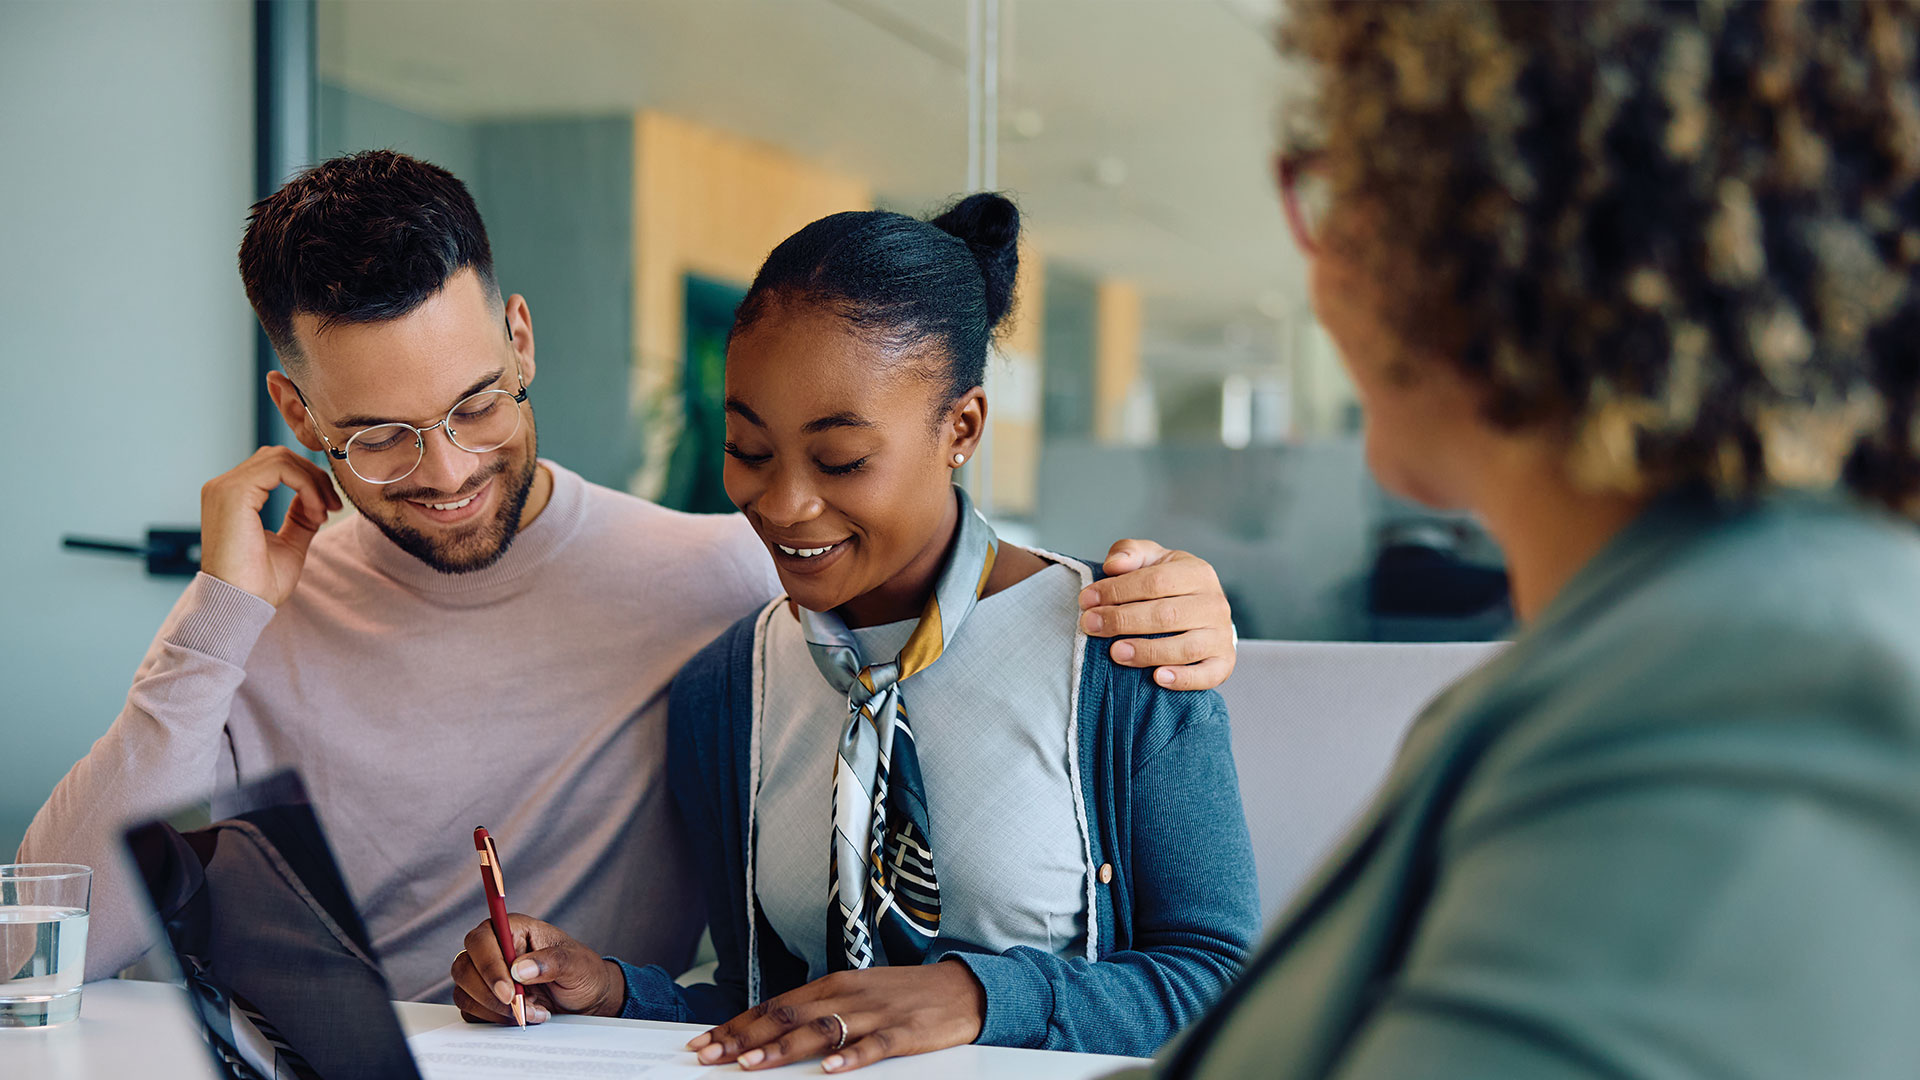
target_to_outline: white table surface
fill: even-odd
[[[80,1018],[75,1023],[47,1029],[0,1029],[0,1077],[39,1080],[211,1080],[216,1074],[182,989],[163,983],[108,980],[85,985]],[[1141,1065],[1141,1059],[964,1045],[928,1055],[884,1061],[851,1074],[875,1080],[958,1080],[987,1077],[1015,1080],[1088,1080],[1124,1067]],[[401,1002],[396,1005],[403,1029],[409,1037],[450,1024],[464,1024],[452,1006]],[[559,1017],[549,1023],[644,1026],[698,1033],[703,1027],[588,1017]],[[773,1075],[826,1075],[814,1061],[763,1072]],[[716,1076],[748,1076],[744,1071],[725,1066],[715,1068]]]

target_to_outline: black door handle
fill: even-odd
[[[156,528],[148,529],[146,542],[109,540],[68,535],[62,538],[62,546],[66,549],[145,558],[147,572],[154,576],[192,576],[199,571],[201,534],[197,528]]]

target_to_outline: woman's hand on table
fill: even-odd
[[[517,957],[509,973],[490,921],[482,921],[468,935],[451,968],[455,1004],[468,1022],[515,1024],[511,1008],[514,980],[525,988],[528,1023],[542,1022],[555,1013],[618,1016],[625,1001],[625,978],[620,968],[555,926],[515,912],[508,916]]]
[[[768,1068],[824,1055],[823,1067],[830,1072],[848,1071],[887,1058],[928,1052],[973,1042],[983,1028],[986,992],[966,965],[956,961],[942,961],[915,967],[884,967],[836,972],[767,1001],[694,1038],[688,1045],[705,1065],[737,1062],[742,1069]],[[844,1045],[836,1046],[844,1022]]]

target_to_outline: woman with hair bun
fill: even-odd
[[[807,226],[772,251],[738,310],[727,350],[725,488],[769,547],[787,595],[729,630],[690,662],[673,685],[669,714],[669,782],[704,864],[717,967],[714,984],[678,986],[664,969],[605,960],[555,927],[515,914],[516,977],[555,1010],[719,1025],[690,1043],[702,1061],[760,1069],[822,1055],[829,1072],[969,1042],[1122,1054],[1148,1054],[1218,997],[1240,968],[1259,929],[1257,890],[1222,700],[1212,691],[1170,691],[1144,671],[1118,665],[1079,629],[1079,595],[1095,568],[1000,540],[951,479],[985,434],[988,344],[1010,310],[1017,267],[1018,210],[999,194],[974,194],[930,222],[880,211],[835,214]],[[473,1019],[501,1020],[508,972],[483,923],[455,965],[456,999]]]
[[[1367,412],[1369,464],[1384,486],[1427,503],[1474,511],[1505,550],[1523,633],[1499,658],[1438,699],[1414,725],[1377,800],[1303,891],[1223,1003],[1167,1050],[1159,1075],[1186,1078],[1828,1078],[1912,1080],[1920,1071],[1920,539],[1920,123],[1920,20],[1912,3],[1297,2],[1287,40],[1314,74],[1313,146],[1287,148],[1279,172],[1319,318],[1339,347]]]

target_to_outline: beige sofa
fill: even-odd
[[[1359,813],[1387,772],[1402,735],[1421,708],[1443,689],[1494,655],[1503,643],[1400,644],[1243,641],[1235,672],[1221,691],[1228,704],[1242,798],[1252,838],[1264,915],[1271,920]]]

